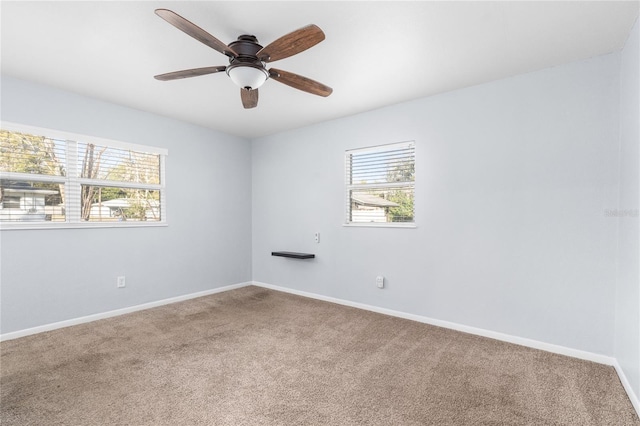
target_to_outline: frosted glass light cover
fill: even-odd
[[[242,88],[258,89],[266,80],[267,76],[266,72],[258,68],[247,66],[237,66],[228,70],[228,74],[232,81],[238,86]]]

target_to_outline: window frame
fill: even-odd
[[[0,121],[0,128],[4,130],[42,136],[65,142],[66,152],[65,163],[67,176],[49,175],[0,171],[0,179],[7,180],[64,184],[66,193],[65,208],[65,222],[46,221],[0,222],[0,231],[9,230],[44,229],[108,228],[151,227],[168,226],[166,204],[167,206],[166,187],[166,158],[168,154],[168,149],[119,141],[12,122]],[[112,148],[136,151],[159,155],[159,184],[149,184],[85,178],[79,177],[77,159],[77,150],[78,142],[84,142]],[[107,222],[93,221],[82,221],[80,214],[81,206],[81,188],[84,185],[124,188],[146,189],[159,191],[160,221],[111,221]]]
[[[416,144],[414,140],[405,141],[365,147],[349,149],[345,150],[345,174],[344,217],[343,226],[348,227],[398,228],[417,228],[416,217],[416,205],[415,201],[416,189],[416,183],[415,176],[413,181],[362,184],[352,184],[352,171],[350,163],[350,156],[354,153],[368,153],[383,152],[405,147],[413,147],[413,155],[414,169],[416,164]],[[405,188],[406,187],[411,187],[414,195],[413,218],[413,222],[351,222],[351,191],[361,189]]]

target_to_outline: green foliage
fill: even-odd
[[[58,153],[64,152],[64,148],[56,145],[56,141],[45,137],[0,129],[0,171],[34,174],[62,176],[66,175],[64,160],[58,157]],[[64,184],[53,183],[31,182],[30,185],[35,188],[54,190],[56,194],[46,196],[45,205],[55,205],[64,204]],[[0,186],[0,201],[4,195],[3,186],[8,183],[3,182]]]
[[[410,189],[404,188],[400,189],[390,190],[387,194],[387,199],[400,205],[397,207],[389,207],[387,217],[388,222],[414,222],[414,193],[413,188]],[[387,182],[411,182],[415,181],[415,162],[411,159],[392,167],[387,173]]]
[[[65,176],[64,162],[59,159],[56,153],[55,141],[44,137],[16,132],[0,130],[0,171]]]
[[[146,220],[146,207],[143,203],[136,200],[136,201],[131,202],[131,207],[124,209],[123,213],[125,217],[138,220]]]
[[[146,220],[148,211],[154,212],[154,207],[157,207],[159,200],[159,191],[155,191],[128,188],[110,187],[95,187],[84,186],[82,191],[88,195],[91,194],[91,198],[86,202],[87,210],[87,214],[84,220],[89,220],[91,208],[92,204],[103,203],[114,199],[127,200],[129,207],[119,209],[117,216],[124,220],[130,219],[137,220]]]
[[[120,214],[125,218],[144,220],[150,211],[157,216],[160,191],[118,187],[118,182],[149,184],[158,184],[160,179],[159,167],[160,155],[117,148],[113,148],[78,142],[79,173],[81,178],[94,180],[113,181],[109,186],[81,185],[81,216],[83,220],[92,220],[91,211],[94,204],[119,199],[128,201],[120,204],[130,206],[121,209]],[[66,176],[65,162],[67,143],[45,137],[0,129],[0,171],[33,175]],[[19,179],[25,182],[0,182],[0,203],[8,184],[28,184],[32,187],[37,188],[56,190],[56,194],[46,195],[46,205],[65,205],[65,182],[51,183],[38,182],[28,177]]]
[[[415,162],[412,160],[407,160],[398,164],[391,168],[387,172],[387,182],[391,183],[394,182],[410,182],[415,181]]]
[[[397,207],[389,207],[388,212],[388,222],[414,222],[414,196],[413,191],[396,190],[388,192],[387,199],[400,205]]]
[[[99,202],[103,202],[115,199],[123,198],[127,198],[127,190],[122,188],[108,187],[100,188],[99,194],[96,194],[96,197],[94,197],[93,203]]]
[[[51,190],[56,191],[56,194],[46,195],[45,198],[45,205],[49,206],[62,205],[63,203],[62,193],[60,191],[60,185],[55,183],[33,182],[32,187],[40,189]]]

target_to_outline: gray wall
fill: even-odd
[[[75,94],[2,76],[2,120],[169,149],[166,168],[169,227],[110,229],[13,230],[0,232],[1,292],[1,332],[6,333],[32,327],[251,280],[251,198],[250,143],[246,140],[143,112],[79,96]],[[116,289],[117,275],[126,275],[127,285],[125,289]]]
[[[604,210],[618,206],[618,160],[619,54],[612,54],[386,108],[252,141],[253,214],[253,280],[499,332],[612,356],[616,275],[617,220],[605,217]],[[416,229],[344,228],[344,150],[407,140],[416,140]],[[292,250],[316,253],[316,260],[300,261],[269,256],[272,250]],[[387,278],[387,289],[377,290],[374,278],[380,273]],[[314,243],[314,232],[321,232],[321,244]]]
[[[621,55],[620,102],[620,137],[621,143],[620,160],[621,168],[619,213],[619,258],[616,306],[615,339],[615,356],[625,373],[636,395],[640,397],[640,253],[639,249],[640,237],[640,218],[634,215],[640,208],[640,121],[640,61],[639,26],[637,21]]]

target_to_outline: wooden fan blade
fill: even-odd
[[[221,72],[226,71],[226,66],[214,66],[212,67],[207,67],[177,71],[154,76],[154,78],[158,80],[165,81],[186,78]]]
[[[237,53],[231,48],[204,30],[183,17],[168,9],[156,9],[155,13],[160,17],[175,27],[197,40],[219,52],[231,57],[237,57]]]
[[[320,96],[327,97],[332,93],[333,89],[323,84],[308,78],[289,72],[271,68],[269,72],[271,78],[279,82],[300,90]]]
[[[260,50],[257,54],[258,58],[265,62],[273,62],[299,53],[312,47],[325,39],[325,34],[318,26],[311,24],[288,34],[274,41]]]
[[[242,103],[245,109],[248,109],[256,107],[258,103],[258,89],[254,89],[250,90],[244,89],[241,88],[241,97]]]

